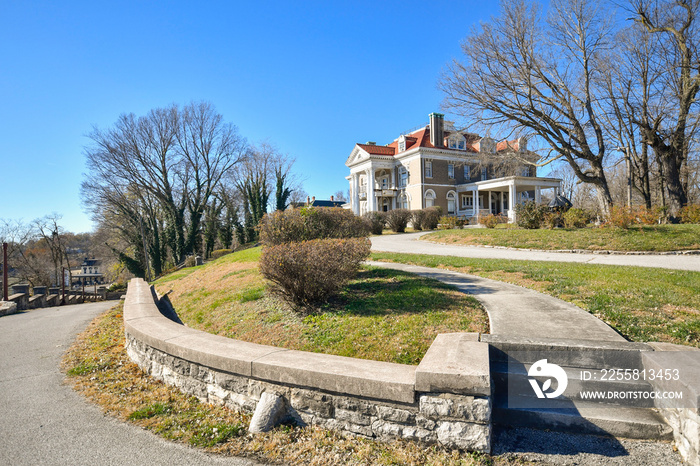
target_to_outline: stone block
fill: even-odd
[[[8,315],[16,313],[18,310],[17,305],[15,302],[7,301],[0,301],[0,316]]]
[[[367,426],[371,425],[372,421],[372,417],[355,411],[350,411],[342,409],[335,409],[335,418],[342,421],[346,421],[355,424],[360,425]]]
[[[371,415],[376,415],[376,405],[360,400],[344,397],[335,397],[335,405],[339,408],[352,411],[356,411],[364,414]]]
[[[377,420],[372,423],[371,429],[377,437],[386,437],[397,438],[402,436],[402,426],[389,422],[381,420]]]
[[[273,352],[253,361],[252,366],[252,375],[257,378],[283,384],[316,388],[329,392],[408,403],[413,403],[415,398],[414,386],[415,380],[415,366],[359,359],[316,353],[289,350]]]
[[[282,397],[275,393],[266,392],[262,394],[249,425],[248,431],[252,433],[258,433],[267,432],[279,424],[282,419],[287,415],[287,403]]]
[[[294,389],[291,393],[290,404],[295,410],[307,413],[311,413],[317,416],[325,418],[333,418],[335,415],[334,405],[330,396],[307,390]]]
[[[379,418],[383,420],[405,424],[414,424],[416,415],[412,412],[407,410],[388,407],[382,406],[377,406],[377,414]]]
[[[440,420],[445,418],[449,418],[462,421],[469,421],[488,424],[491,418],[491,408],[489,399],[464,396],[458,397],[451,397],[445,394],[437,396],[424,395],[420,397],[420,413],[426,417],[435,420]]]
[[[416,391],[423,392],[444,392],[460,394],[482,395],[489,396],[491,392],[490,378],[489,347],[487,343],[478,342],[478,334],[472,333],[451,333],[449,334],[439,334],[435,339],[416,370]]]
[[[437,441],[437,434],[431,430],[425,429],[419,427],[411,426],[406,426],[402,428],[401,437],[407,440],[416,441],[427,443],[431,443]]]
[[[438,442],[448,448],[458,448],[464,450],[476,451],[489,453],[491,446],[491,431],[490,426],[486,425],[458,422],[443,421],[438,423],[438,427],[436,431]]]

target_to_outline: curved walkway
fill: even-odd
[[[474,246],[447,245],[418,239],[422,236],[432,232],[420,232],[403,234],[375,236],[371,237],[373,251],[422,254],[490,259],[530,260],[539,261],[572,262],[611,265],[636,266],[694,271],[700,271],[700,255],[643,255],[568,253],[564,252],[523,250]]]
[[[78,332],[82,331],[92,319],[114,305],[113,301],[41,309],[0,318],[0,436],[2,443],[0,450],[0,465],[33,465],[40,464],[63,465],[245,465],[258,464],[242,459],[209,455],[182,445],[167,441],[139,428],[105,416],[70,387],[63,383],[64,376],[58,369],[62,355],[68,348]]]
[[[404,264],[381,262],[367,262],[371,265],[413,273],[423,277],[434,279],[456,287],[460,291],[473,296],[482,303],[489,316],[491,334],[529,339],[551,339],[570,338],[610,342],[626,342],[624,338],[602,321],[581,308],[553,297],[515,285],[467,274],[440,269]]]

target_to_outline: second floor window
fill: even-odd
[[[425,161],[425,177],[430,178],[432,178],[432,161]]]
[[[455,175],[454,174],[454,165],[453,163],[449,163],[448,166],[448,176],[450,179],[454,179]]]
[[[402,187],[406,187],[408,183],[408,172],[405,167],[401,167],[399,171],[399,186]]]
[[[471,180],[470,179],[471,177],[470,168],[468,165],[465,165],[464,168],[464,177],[465,181]]]
[[[487,169],[485,166],[481,171],[481,179],[482,181],[487,179]]]

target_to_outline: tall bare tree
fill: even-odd
[[[612,203],[604,166],[607,150],[603,127],[602,91],[599,86],[601,63],[609,46],[610,21],[597,2],[582,0],[552,0],[548,16],[542,13],[539,4],[520,0],[503,0],[501,14],[470,33],[462,45],[463,61],[454,61],[443,75],[440,86],[446,95],[445,107],[466,120],[510,134],[533,134],[553,150],[542,154],[537,166],[564,158],[580,181],[596,186],[599,209],[606,215]]]
[[[657,105],[651,108],[649,118],[635,121],[640,127],[645,143],[653,149],[663,173],[671,216],[676,219],[680,210],[688,201],[688,155],[690,151],[690,134],[695,131],[693,119],[698,119],[691,114],[697,109],[696,99],[700,88],[700,57],[698,49],[700,45],[700,26],[697,19],[700,8],[699,0],[631,0],[631,6],[635,21],[642,25],[649,33],[655,35],[663,48],[663,54],[657,55],[658,64],[664,71],[664,81],[656,96]]]

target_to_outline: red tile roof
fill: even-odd
[[[503,151],[508,149],[517,151],[518,149],[519,151],[519,140],[515,140],[509,141],[505,140],[498,143],[497,144],[496,148],[497,152],[499,151]]]
[[[369,153],[373,155],[380,155],[391,156],[395,155],[396,150],[397,149],[393,147],[362,144],[356,144],[364,150]]]

